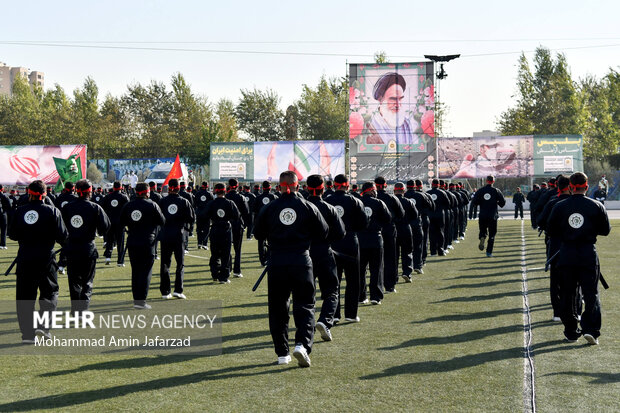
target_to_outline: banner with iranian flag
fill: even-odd
[[[35,180],[41,180],[47,184],[56,184],[60,181],[81,179],[86,168],[86,157],[87,145],[36,146],[0,146],[0,184],[5,185],[26,185]]]

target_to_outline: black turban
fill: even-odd
[[[402,87],[403,91],[406,89],[406,83],[402,75],[394,72],[389,72],[380,77],[378,81],[375,84],[373,90],[373,96],[375,100],[381,100],[383,97],[387,89],[394,84],[398,84]]]

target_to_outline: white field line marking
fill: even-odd
[[[536,413],[535,394],[535,374],[533,357],[531,348],[532,342],[532,337],[531,316],[529,304],[527,278],[526,255],[526,246],[524,230],[524,222],[522,219],[521,224],[521,265],[523,302],[524,350],[523,366],[524,370],[523,375],[523,384],[524,412]]]

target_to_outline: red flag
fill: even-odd
[[[169,180],[172,179],[177,179],[181,178],[183,174],[181,168],[179,155],[177,154],[176,158],[173,165],[162,186],[164,186],[168,185]]]

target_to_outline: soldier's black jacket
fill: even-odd
[[[252,193],[249,191],[245,191],[241,194],[247,199],[248,209],[249,213],[251,214],[254,210],[254,205],[256,198],[256,196]]]
[[[607,236],[610,232],[611,228],[605,207],[599,202],[580,194],[575,194],[555,204],[547,220],[547,232],[550,237],[559,239],[561,243],[559,258],[561,265],[596,266],[598,264],[596,250],[594,246],[598,236]]]
[[[362,204],[363,202],[365,212],[369,220],[369,224],[367,228],[358,232],[360,247],[375,248],[382,246],[382,242],[381,231],[384,226],[392,224],[392,217],[390,211],[384,202],[379,199],[368,194],[364,194],[362,197]]]
[[[480,219],[498,219],[499,216],[498,211],[498,207],[505,207],[506,202],[501,191],[490,184],[488,184],[477,190],[473,200],[473,204],[479,205],[480,209],[479,216]]]
[[[336,191],[333,195],[326,199],[325,202],[331,205],[335,208],[345,227],[346,234],[343,240],[332,242],[332,249],[341,253],[358,256],[358,247],[357,232],[366,229],[369,223],[369,217],[366,215],[362,201],[342,191]]]
[[[184,189],[180,189],[179,194],[178,192],[179,196],[180,196],[184,198],[189,202],[192,207],[194,207],[195,203],[195,197],[192,193],[187,191]]]
[[[214,197],[212,193],[205,189],[200,189],[195,195],[195,207],[197,211],[206,208],[210,201],[214,200]]]
[[[224,196],[228,199],[232,200],[236,205],[238,209],[240,214],[240,219],[236,221],[238,221],[241,225],[245,225],[245,223],[249,222],[249,209],[248,204],[245,197],[233,190],[231,190]]]
[[[419,213],[421,218],[427,217],[429,213],[435,209],[435,205],[431,197],[427,194],[421,191],[410,189],[404,195],[405,198],[411,199]]]
[[[125,204],[122,209],[120,217],[120,224],[123,228],[127,227],[129,231],[127,242],[128,247],[144,247],[149,246],[154,247],[157,233],[160,226],[165,225],[165,219],[158,205],[149,199],[141,198],[137,198]]]
[[[513,196],[513,203],[516,205],[523,205],[524,201],[525,203],[525,198],[522,192],[516,192]]]
[[[14,214],[13,220],[9,228],[9,238],[20,243],[17,258],[19,262],[30,262],[39,263],[43,266],[48,265],[52,257],[54,245],[55,243],[64,244],[68,234],[60,212],[56,207],[45,204],[41,201],[31,201],[25,205],[18,207]]]
[[[440,189],[436,187],[434,187],[427,192],[433,202],[435,206],[434,210],[428,212],[428,216],[432,218],[438,218],[444,216],[444,211],[450,209],[450,200],[445,192]]]
[[[405,212],[399,200],[393,195],[388,193],[382,189],[377,189],[377,198],[385,203],[389,210],[392,218],[391,223],[395,223],[402,220],[405,216]],[[390,224],[386,224],[385,226]]]
[[[89,257],[96,251],[94,240],[97,232],[101,235],[105,235],[109,230],[111,224],[108,217],[99,205],[83,198],[79,198],[73,202],[67,204],[61,211],[63,219],[69,234],[66,243],[63,248],[63,252],[68,255],[83,255]]]
[[[26,205],[29,201],[29,195],[26,193],[20,196],[17,201],[17,206],[19,206]],[[44,195],[43,199],[43,203],[52,206],[54,206],[60,209],[61,207],[60,205],[56,205],[51,199]],[[77,197],[74,198],[77,199]]]
[[[163,198],[160,194],[153,190],[150,190],[149,193],[149,199],[156,203],[160,203],[158,202]]]
[[[0,213],[10,214],[12,213],[12,209],[10,200],[8,196],[2,192],[0,192]]]
[[[400,201],[405,213],[402,219],[396,221],[397,228],[414,223],[420,226],[419,213],[415,205],[411,199],[406,198],[401,194],[396,194],[395,197]]]
[[[100,206],[102,206],[103,201],[105,197],[102,193],[94,193],[91,200]]]
[[[56,207],[60,209],[61,209],[66,205],[71,202],[75,201],[78,197],[73,193],[68,192],[64,190],[63,191],[56,199],[55,202]]]
[[[183,240],[183,229],[188,230],[195,219],[194,209],[188,201],[177,193],[169,193],[168,196],[162,198],[158,204],[165,219],[165,223],[159,236],[162,242],[170,243],[177,242],[181,243]]]
[[[533,190],[528,193],[526,197],[526,198],[530,204],[530,211],[534,211],[536,203],[541,194],[541,190],[539,189],[537,190]]]
[[[239,219],[240,215],[239,211],[235,203],[230,199],[216,197],[216,198],[207,204],[206,208],[203,208],[198,211],[198,218],[202,220],[209,220],[211,223],[211,236],[222,234],[231,230],[231,222]]]
[[[129,202],[129,198],[124,194],[120,191],[115,191],[105,196],[103,202],[102,206],[104,210],[108,216],[112,224],[116,225],[120,222],[121,212],[124,206]]]
[[[553,186],[552,188],[548,188],[544,190],[541,190],[541,193],[535,204],[535,213],[540,214],[551,197],[557,194],[557,190]]]
[[[275,194],[267,192],[263,192],[257,196],[255,200],[254,207],[254,213],[257,214],[259,213],[263,206],[278,198]]]
[[[325,199],[333,195],[336,192],[331,188],[327,188],[324,192],[322,196],[323,199]]]
[[[318,209],[328,226],[328,235],[325,241],[320,241],[312,242],[310,250],[310,253],[313,258],[322,258],[328,253],[331,243],[342,240],[345,236],[346,232],[344,224],[342,220],[339,216],[339,211],[333,206],[329,204],[318,196],[310,196],[307,201],[311,203]]]
[[[546,231],[547,220],[550,214],[553,207],[560,199],[557,193],[551,197],[545,206],[542,211],[537,217],[537,221],[536,223],[539,229]],[[571,195],[568,193],[564,193],[562,196],[562,200],[567,198]]]
[[[359,192],[351,190],[350,192],[349,190],[349,195],[350,195],[356,198],[361,200],[361,196],[362,197]]]
[[[309,250],[311,242],[326,242],[329,230],[327,224],[318,209],[312,204],[302,198],[297,197],[294,193],[285,193],[277,199],[272,201],[261,209],[255,221],[254,234],[257,239],[262,240],[267,239],[270,247],[270,265],[282,266],[289,265],[311,265]]]

